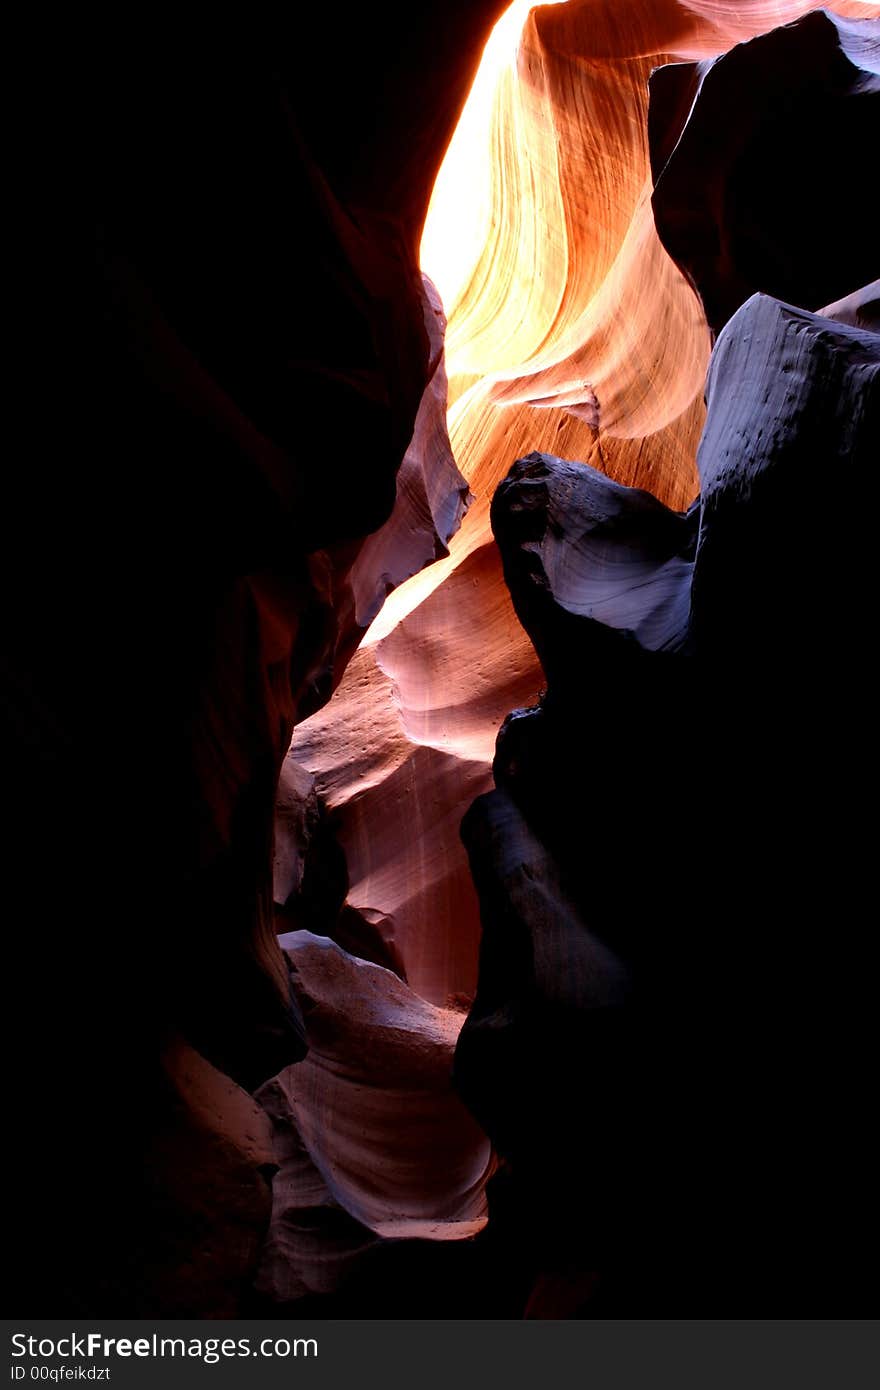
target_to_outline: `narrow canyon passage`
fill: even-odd
[[[810,6],[671,6],[648,13],[597,6],[514,4],[497,24],[435,185],[421,246],[421,264],[446,306],[447,440],[433,410],[413,436],[447,469],[452,456],[470,490],[460,526],[437,525],[439,558],[393,590],[370,626],[329,703],[297,728],[281,775],[275,893],[280,925],[307,929],[404,980],[364,969],[364,981],[395,1010],[408,999],[414,1032],[427,1001],[447,1035],[446,1056],[475,997],[481,907],[459,826],[476,799],[500,783],[495,740],[510,712],[535,705],[550,673],[538,637],[515,612],[490,520],[491,499],[516,458],[543,454],[583,463],[618,483],[647,492],[681,518],[654,607],[666,643],[686,619],[698,514],[682,515],[700,492],[696,450],[707,418],[703,392],[712,339],[696,284],[660,243],[652,200],[659,171],[674,147],[677,113],[653,71],[670,61],[689,103],[712,61],[725,50],[805,13]],[[644,750],[582,768],[574,729],[552,750],[561,768],[531,793],[542,801],[581,797],[560,771],[566,759],[587,788],[602,767],[602,794],[581,808],[575,837],[583,855],[598,854],[601,873],[621,858],[608,836],[625,840],[664,784],[674,827],[654,827],[652,844],[636,843],[637,873],[681,874],[699,839],[668,773],[693,738],[690,686],[660,688],[654,670],[628,669],[621,688],[614,664],[585,658],[575,694],[581,720],[599,717],[667,745],[662,759]],[[345,1102],[302,1098],[304,1072],[290,1071],[284,1113],[298,1103],[307,1128],[318,1105],[341,1116],[322,1138],[305,1144],[324,1176],[351,1161],[360,1171],[333,1200],[355,1215],[365,1172],[379,1153],[388,1178],[387,1210],[406,1206],[408,1219],[373,1217],[369,1230],[466,1239],[487,1216],[477,1197],[493,1167],[448,1097],[442,1061],[436,1113],[446,1112],[445,1174],[432,1166],[437,1140],[431,1126],[402,1145],[392,1110],[406,1110],[407,1060],[398,1055],[380,1081],[369,1064],[357,1078],[369,1087],[391,1083],[389,1118],[368,1120],[361,1140],[352,1141]],[[601,550],[578,554],[580,515],[573,495],[554,512],[563,540],[550,584],[560,600],[617,628],[627,626],[640,602],[621,598],[653,584],[651,552]],[[290,1273],[290,1236],[275,1253],[267,1287],[306,1290]],[[347,1054],[328,1040],[317,1065],[346,1069],[370,1036],[369,1025]],[[596,886],[581,907],[584,920],[638,912],[614,907]],[[566,1169],[557,1147],[578,1142],[576,1129],[547,1142],[546,1181]],[[395,1194],[394,1158],[422,1164],[423,1181]],[[554,913],[563,922],[570,888],[552,887],[553,871],[542,861]],[[574,1062],[546,1061],[576,1084],[582,1044],[571,1044]],[[826,292],[820,275],[796,300],[818,308]],[[827,268],[828,297],[860,271]],[[649,919],[664,912],[659,885],[639,909]],[[568,1279],[574,1304],[591,1278],[586,1268]],[[616,1058],[609,1070],[624,1091],[634,1084]],[[284,936],[295,971],[303,937]],[[754,284],[775,288],[771,257]],[[475,1114],[483,1120],[487,1106],[464,1085]],[[413,528],[430,520],[425,506],[409,515]],[[460,1169],[468,1147],[473,1158],[463,1187]],[[628,796],[605,784],[607,777],[629,785]],[[542,1128],[550,1136],[560,1123],[551,1113]],[[542,1078],[562,1108],[571,1102]],[[603,1053],[583,1056],[584,1075]],[[564,971],[565,949],[547,967]]]
[[[30,996],[12,1070],[19,1127],[10,1249],[22,1309],[49,1317],[850,1317],[866,1309],[874,1249],[867,1222],[875,967],[867,921],[873,848],[855,785],[870,777],[872,592],[880,377],[877,241],[871,213],[880,130],[880,3],[789,0],[447,0],[398,13],[345,4],[213,16],[210,25],[145,28],[106,59],[90,20],[81,21],[39,167],[52,200],[50,265],[94,307],[95,344],[57,298],[40,309],[30,430],[59,429],[36,465],[11,470],[3,702],[22,788],[9,794],[19,846],[8,856],[11,973]],[[94,267],[72,247],[80,221],[96,227]]]
[[[540,449],[596,464],[621,482],[648,488],[669,506],[686,507],[697,493],[695,461],[710,338],[698,300],[658,242],[651,215],[647,123],[647,79],[657,57],[634,58],[643,35],[611,23],[611,53],[594,75],[568,34],[555,32],[565,7],[531,12],[521,3],[509,10],[495,32],[435,188],[422,243],[422,266],[452,305],[446,336],[450,449],[470,489],[471,503],[444,557],[396,589],[372,624],[330,703],[296,730],[290,760],[312,774],[341,834],[350,876],[348,903],[372,921],[418,993],[438,1004],[452,994],[474,992],[479,931],[477,904],[457,826],[475,796],[488,788],[497,729],[510,710],[533,702],[545,680],[531,643],[513,612],[489,524],[490,497],[516,457]]]

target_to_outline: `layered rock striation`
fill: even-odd
[[[349,955],[328,939],[300,931],[281,936],[308,1024],[311,1051],[305,1062],[285,1070],[256,1093],[274,1123],[282,1166],[275,1182],[273,1217],[256,1289],[275,1305],[339,1291],[356,1271],[359,1262],[382,1242],[468,1240],[486,1225],[485,1183],[493,1165],[488,1141],[452,1088],[452,1056],[463,1015],[426,1004],[390,971]]]
[[[813,8],[802,3],[660,0],[649,6],[582,0],[513,15],[479,120],[452,141],[473,179],[438,238],[469,247],[432,271],[450,324],[444,364],[442,307],[418,260],[434,178],[502,4],[455,0],[398,14],[348,6],[123,30],[77,16],[57,79],[39,60],[25,117],[35,186],[22,205],[39,268],[26,276],[22,447],[6,477],[4,689],[12,825],[6,904],[16,986],[34,985],[14,1047],[18,1162],[11,1264],[27,1316],[234,1316],[258,1267],[263,1307],[323,1296],[376,1254],[397,1262],[397,1293],[436,1256],[448,1272],[496,1238],[468,1233],[484,1219],[487,1144],[444,1082],[463,1006],[477,989],[480,914],[457,822],[490,783],[494,741],[508,710],[532,702],[549,669],[546,707],[507,726],[496,766],[498,827],[467,821],[477,878],[522,947],[507,982],[481,971],[473,1022],[486,1010],[481,1057],[461,1049],[461,1089],[509,1162],[507,1251],[549,1277],[593,1255],[623,1288],[645,1269],[646,1233],[742,1272],[758,1217],[788,1184],[774,1241],[804,1258],[761,1262],[761,1277],[844,1288],[837,1230],[857,1228],[859,1185],[834,1162],[829,1134],[855,1163],[863,965],[852,863],[867,855],[839,770],[862,765],[855,652],[863,649],[874,373],[862,233],[839,276],[840,231],[862,180],[855,144],[876,101],[859,0],[705,68],[730,48]],[[581,459],[604,477],[581,507],[585,542],[565,548],[566,504],[539,546],[565,653],[515,576],[510,597],[490,532],[490,500],[513,460],[532,453]],[[778,107],[763,54],[773,51],[783,86],[825,152],[816,224],[831,240],[744,255],[779,146],[761,135]],[[743,320],[715,352],[700,515],[691,513],[711,330],[693,286]],[[591,1222],[578,1198],[583,1142],[574,1128],[586,1054],[594,1103]],[[571,764],[590,816],[565,818],[541,778]],[[746,168],[719,132],[715,87],[743,103]],[[738,208],[717,208],[715,176],[697,156],[714,141],[743,191]],[[713,1196],[703,1244],[655,1215]],[[518,1066],[537,1120],[529,1136],[503,1108]],[[703,64],[666,90],[649,73],[669,61]],[[692,170],[695,236],[682,209],[675,170]],[[493,1101],[494,1035],[515,1060]],[[473,1281],[476,1295],[504,1284],[504,1257]],[[547,1251],[543,1191],[565,1207]],[[840,1174],[837,1216],[812,1196]],[[403,1108],[420,1117],[408,1148],[394,1128]],[[570,731],[589,716],[584,767]],[[815,791],[832,780],[833,824]],[[656,1135],[679,1136],[658,1164]],[[282,831],[272,826],[281,765]],[[363,1053],[383,1044],[381,1077]],[[334,1101],[318,1139],[324,1092]]]
[[[353,954],[388,966],[437,1007],[477,994],[458,1048],[457,1084],[506,1162],[493,1184],[496,1238],[540,1275],[530,1309],[652,1305],[659,1277],[669,1309],[728,1302],[738,1279],[757,1307],[773,1280],[744,1271],[745,1249],[767,1207],[754,1171],[721,1213],[711,1184],[731,1181],[729,1168],[685,1158],[706,1087],[739,1097],[730,1110],[746,1117],[745,1090],[777,1047],[781,1017],[807,1024],[784,999],[792,938],[773,923],[784,853],[773,863],[772,816],[809,805],[783,714],[815,622],[831,624],[825,568],[796,555],[795,536],[815,538],[820,462],[847,470],[875,448],[862,416],[870,350],[834,326],[869,327],[873,291],[854,289],[871,256],[868,223],[851,229],[826,206],[796,250],[780,257],[781,226],[807,217],[803,161],[846,140],[834,177],[868,165],[876,99],[864,5],[805,17],[810,5],[673,5],[642,8],[569,3],[530,14],[517,44],[500,24],[485,57],[494,76],[476,85],[436,187],[422,250],[449,308],[450,440],[475,500],[447,556],[390,596],[329,704],[296,730],[284,778],[308,783],[332,832],[336,890],[331,910],[314,915],[309,894],[275,895],[286,923],[328,933]],[[715,839],[730,849],[742,832],[732,806],[753,801],[749,779],[766,792],[750,826],[746,869],[716,867]],[[707,789],[697,769],[701,711],[724,709],[722,745]],[[755,1013],[739,1076],[733,1044],[737,990]],[[726,972],[726,952],[744,930],[762,959]],[[797,199],[768,182],[789,141]],[[728,1144],[717,1098],[706,1104],[708,1147]],[[736,231],[717,190],[742,185],[747,194]],[[444,221],[442,195],[457,179],[472,197]],[[711,337],[734,315],[711,366],[705,431],[703,393]],[[714,872],[736,881],[710,919]],[[779,1217],[794,1250],[804,1250],[791,1207]],[[564,1220],[548,1218],[548,1193],[566,1192]],[[702,1202],[717,1224],[711,1237],[694,1218]],[[792,1271],[780,1232],[766,1246]],[[734,103],[748,118],[737,136],[729,122]],[[801,139],[798,112],[823,140]],[[817,318],[807,311],[852,290]],[[773,1164],[794,1155],[783,1135]],[[450,834],[464,812],[464,847]],[[770,1105],[758,1084],[755,1114]],[[790,305],[752,290],[789,294]]]

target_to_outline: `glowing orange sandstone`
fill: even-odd
[[[683,509],[696,493],[695,453],[704,413],[702,392],[711,341],[699,301],[660,245],[651,217],[647,119],[648,75],[661,62],[714,56],[736,43],[817,7],[802,3],[726,3],[722,0],[571,0],[529,12],[527,0],[517,0],[496,27],[435,187],[422,243],[422,266],[438,285],[448,314],[449,431],[456,460],[475,497],[446,557],[391,593],[330,704],[296,732],[291,753],[317,774],[319,787],[337,814],[351,878],[350,902],[384,923],[418,992],[435,1002],[473,986],[479,930],[476,902],[456,826],[473,797],[491,784],[490,761],[499,722],[510,709],[534,699],[543,680],[536,658],[512,611],[489,527],[490,496],[515,459],[535,449],[590,463],[623,482],[647,488],[669,505]],[[857,18],[880,11],[880,5],[841,0],[837,12]]]

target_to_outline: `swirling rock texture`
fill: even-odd
[[[449,310],[450,435],[454,454],[476,500],[448,555],[391,595],[330,704],[296,731],[290,757],[315,777],[348,863],[348,905],[379,928],[416,989],[433,1002],[473,991],[479,933],[477,907],[464,854],[449,830],[488,782],[495,735],[508,710],[535,698],[544,678],[510,606],[491,536],[488,504],[514,458],[534,450],[586,461],[617,481],[646,489],[667,506],[686,508],[698,491],[694,460],[704,417],[703,388],[711,339],[701,304],[686,281],[694,273],[680,255],[678,274],[656,233],[653,208],[678,164],[694,175],[694,192],[675,206],[714,205],[714,193],[678,138],[705,70],[724,78],[722,50],[811,9],[797,4],[624,6],[573,1],[532,11],[515,5],[498,27],[438,180],[421,250]],[[858,47],[852,22],[843,30],[821,15],[783,33],[784,61],[775,35],[769,57],[747,44],[768,80],[754,95],[756,142],[774,71],[812,63],[796,90],[799,103],[809,102],[809,86],[833,75],[838,88],[827,98],[840,111],[851,160],[869,144],[870,128],[860,123],[867,74],[844,52]],[[870,219],[854,230],[861,262],[869,255]],[[658,64],[675,82],[654,82],[650,101],[660,112],[649,121],[649,81]],[[708,161],[720,137],[709,124],[698,142]],[[655,195],[651,165],[667,164]],[[864,16],[864,5],[841,5],[843,14]],[[703,129],[700,102],[687,128]],[[806,306],[816,310],[832,295],[819,293]],[[732,98],[721,110],[727,131]]]
[[[549,448],[590,459],[626,482],[644,482],[669,504],[686,505],[696,488],[693,460],[703,412],[701,392],[710,343],[699,305],[657,240],[651,220],[647,122],[647,77],[663,44],[649,42],[635,11],[622,25],[608,7],[560,6],[531,13],[518,5],[497,29],[490,46],[489,85],[471,96],[486,129],[467,112],[448,153],[422,251],[451,312],[447,345],[452,449],[475,497],[466,526],[452,539],[449,555],[389,599],[329,706],[297,729],[290,756],[316,778],[318,792],[332,814],[348,865],[350,906],[377,923],[400,958],[412,987],[436,1004],[474,989],[479,931],[477,906],[464,854],[453,831],[474,795],[487,787],[495,734],[508,709],[534,697],[543,678],[511,608],[489,530],[489,499],[512,459],[528,448]],[[438,217],[444,179],[475,186],[472,200]],[[477,247],[477,264],[449,263],[449,247]]]
[[[469,1269],[478,1311],[502,1287],[501,1314],[525,1301],[505,1281],[505,1260],[524,1243],[522,1290],[546,1266],[530,1307],[552,1311],[554,1278],[584,1291],[584,1244],[544,1251],[535,1232],[536,1167],[517,1161],[492,1200],[514,1218],[465,1240],[399,1239],[352,1197],[367,1160],[335,1117],[324,1152],[314,1141],[320,1083],[348,1096],[342,1043],[361,1046],[363,1018],[341,996],[362,986],[376,1002],[370,1037],[395,1033],[387,1100],[369,1117],[377,1169],[391,1151],[391,1111],[428,1055],[438,1114],[447,1115],[455,1174],[431,1167],[427,1118],[406,1215],[451,1227],[481,1219],[487,1147],[438,1081],[477,978],[478,904],[456,828],[462,812],[488,786],[495,734],[508,711],[531,700],[544,677],[513,608],[490,537],[489,500],[514,459],[534,451],[575,458],[679,513],[693,500],[710,330],[687,277],[701,283],[686,246],[667,256],[653,224],[649,72],[670,59],[701,63],[812,8],[804,3],[576,0],[505,18],[444,165],[444,179],[467,177],[450,223],[436,194],[421,260],[446,309],[450,457],[444,430],[440,303],[419,268],[419,242],[435,176],[501,3],[452,0],[399,14],[346,5],[245,17],[113,33],[82,15],[63,48],[68,89],[40,67],[31,89],[58,109],[35,135],[39,194],[24,200],[41,266],[27,284],[33,329],[19,354],[30,384],[23,436],[41,448],[7,479],[5,695],[22,785],[8,795],[24,844],[8,856],[14,978],[37,985],[14,1051],[18,1111],[29,1117],[13,1184],[21,1233],[9,1253],[23,1314],[233,1315],[258,1265],[266,1303],[349,1278],[353,1222],[403,1290],[416,1268]],[[617,1021],[641,986],[638,946],[611,940],[599,919],[573,955],[572,1008],[553,991],[547,1035],[577,1053],[584,1014],[609,1020],[623,1069],[589,1074],[612,1108],[643,1053]],[[605,674],[606,710],[653,729],[654,819],[638,811],[661,880],[687,861],[694,832],[683,805],[675,851],[650,830],[690,788],[691,724],[677,738],[683,704]],[[631,539],[623,570],[647,577],[656,602],[644,625],[664,641],[680,628],[663,605],[691,563],[692,522],[640,504],[658,551],[641,559],[630,505],[614,497]],[[573,922],[584,907],[544,832],[525,823],[514,917],[530,923],[545,882]],[[269,1250],[284,1249],[277,1222],[302,1226],[302,1207],[283,1194],[289,1173],[314,1193],[321,1241],[340,1225],[340,1260],[296,1240],[298,1284],[259,1250],[269,1228],[271,1167],[281,1166]],[[833,74],[841,112],[867,96],[852,75],[869,61],[844,29],[823,19],[815,81]],[[734,603],[723,610],[701,536],[688,632],[741,634]],[[703,69],[665,99],[659,129],[665,169],[694,156],[683,115]],[[293,1088],[288,1067],[305,1054],[307,1030],[290,984],[289,953],[305,963],[298,979],[316,1005],[317,1053]],[[535,964],[543,990],[564,936],[553,907]],[[293,724],[305,718],[285,770],[273,892],[273,803]],[[623,777],[606,796],[609,864],[611,825],[631,827]],[[613,1257],[624,1287],[642,1236],[634,1217]],[[619,875],[597,872],[606,902],[634,877],[618,855]],[[274,1142],[247,1092],[271,1086]],[[830,275],[809,292],[840,301],[859,288]],[[643,671],[643,647],[616,631],[607,640]],[[491,1134],[494,1116],[463,1072],[462,1087]],[[547,1089],[574,1116],[562,1069]],[[718,492],[721,569],[730,494]],[[550,1152],[556,1107],[537,1098]],[[874,7],[845,0],[834,9],[854,22]],[[96,225],[96,258],[81,249],[81,224]],[[285,955],[275,941],[279,925],[304,941]],[[392,586],[439,554],[432,566],[379,604]],[[337,1144],[347,1181],[327,1180]],[[560,1161],[551,1192],[577,1176]],[[702,92],[689,119],[711,124]],[[476,500],[457,535],[467,486]]]
[[[284,1161],[275,1185],[275,1210],[257,1288],[283,1303],[337,1290],[357,1259],[383,1241],[462,1240],[482,1230],[486,1220],[485,1184],[492,1162],[489,1143],[452,1088],[452,1053],[462,1020],[423,1001],[389,971],[349,955],[331,941],[300,931],[281,936],[308,1023],[311,1052],[304,1063],[290,1067],[256,1093],[275,1124]]]
[[[467,813],[464,835],[483,911],[479,992],[459,1049],[459,1086],[512,1167],[494,1188],[512,1248],[518,1233],[542,1275],[529,1307],[552,1317],[592,1291],[590,1307],[720,1307],[769,1305],[782,1280],[790,1298],[859,1292],[861,1273],[807,1274],[806,1233],[795,1217],[827,1148],[801,1126],[813,1044],[806,1000],[817,982],[776,919],[787,850],[771,855],[772,806],[804,844],[817,845],[798,759],[785,730],[786,697],[801,709],[805,627],[832,618],[819,577],[802,603],[792,593],[817,566],[773,539],[779,529],[815,537],[818,444],[795,489],[792,472],[804,430],[848,471],[875,446],[863,415],[872,349],[769,300],[752,300],[716,355],[712,383],[723,369],[730,412],[718,387],[695,473],[710,337],[757,288],[785,295],[810,311],[849,291],[825,316],[858,327],[870,326],[871,219],[839,215],[870,164],[875,106],[870,6],[849,3],[815,16],[807,4],[618,6],[568,3],[529,14],[517,47],[500,24],[487,51],[492,80],[477,83],[439,179],[421,253],[449,307],[450,439],[476,500],[448,556],[391,596],[328,706],[295,732],[289,776],[311,775],[347,865],[348,905],[370,929],[345,937],[348,949],[370,954],[375,931],[413,989],[436,1003],[473,992],[480,927],[464,857],[448,830],[490,780],[488,762],[505,712],[549,685],[542,706],[506,721],[495,760],[496,793]],[[743,817],[697,778],[700,711],[723,710],[716,777],[732,798],[772,777],[761,806]],[[779,1084],[780,1036],[790,1026],[803,1041],[802,1065],[791,1083],[792,1136],[780,1135],[766,1084],[749,1093],[763,1059]],[[730,523],[751,569],[712,559],[738,488],[774,491],[784,476],[786,502]],[[541,662],[539,666],[511,613],[490,531],[490,499],[516,454],[528,455],[499,493],[504,563],[516,612]],[[720,498],[710,476],[754,430],[770,452],[756,471],[739,455]],[[835,191],[813,219],[805,167],[817,155]],[[825,1262],[839,1256],[827,1202],[812,1231]],[[708,924],[694,907],[718,899],[713,875],[739,878]],[[765,1120],[772,1154],[762,1177],[747,1151]],[[752,1035],[744,1042],[734,1003],[738,986],[752,1011]],[[795,1177],[776,1219],[767,1210],[789,1163]],[[844,1106],[823,1095],[829,1130],[849,1124]],[[749,944],[726,980],[719,959],[745,936]],[[457,236],[442,211],[445,189],[469,189],[453,205]],[[564,1220],[547,1216],[560,1187],[566,1194]],[[729,856],[744,836],[750,845],[743,870]],[[567,810],[573,784],[587,800],[577,816]],[[793,889],[786,919],[811,906]],[[831,874],[814,899],[831,912]],[[820,718],[821,698],[810,674],[812,717]],[[712,1214],[701,1233],[693,1216],[701,1206]],[[678,1134],[658,1157],[657,1134]]]

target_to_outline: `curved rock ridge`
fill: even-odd
[[[537,453],[517,461],[494,495],[492,506],[493,530],[501,548],[506,581],[514,596],[518,617],[535,642],[547,678],[554,664],[553,638],[548,637],[554,617],[584,618],[631,635],[645,650],[676,650],[686,642],[693,566],[699,521],[697,503],[685,515],[666,508],[650,493],[625,487],[588,466]],[[566,625],[573,639],[579,627],[575,621]]]
[[[709,344],[698,305],[656,241],[649,204],[650,178],[646,144],[647,80],[653,62],[666,51],[660,25],[655,25],[650,48],[637,8],[566,4],[532,12],[498,77],[486,127],[475,139],[463,124],[451,147],[433,198],[423,243],[423,261],[428,265],[435,240],[445,232],[454,245],[470,245],[466,236],[454,237],[446,217],[478,218],[483,228],[477,262],[440,286],[451,315],[446,349],[456,398],[470,375],[491,378],[490,399],[497,403],[567,408],[612,437],[644,439],[677,419],[700,391]],[[468,207],[443,214],[444,180],[461,177],[464,165],[481,190]]]
[[[493,585],[497,560],[482,546],[383,640],[358,650],[340,689],[324,711],[297,728],[289,757],[313,773],[317,790],[330,811],[348,863],[348,904],[364,916],[381,919],[383,937],[393,948],[413,989],[435,1003],[444,1004],[450,994],[472,992],[476,972],[477,922],[473,890],[456,828],[468,804],[487,785],[495,733],[509,705],[527,702],[536,692],[534,661],[508,599],[494,587],[487,603],[492,622],[481,636],[471,628],[471,604],[483,585]],[[463,686],[449,677],[464,652],[471,658],[468,684]]]
[[[827,499],[854,478],[873,520],[880,439],[880,335],[756,294],[728,321],[713,352],[699,462],[702,492],[698,508],[682,516],[585,468],[544,455],[519,460],[493,502],[493,524],[518,614],[541,656],[548,688],[538,706],[509,715],[498,737],[494,790],[476,801],[461,826],[480,897],[483,928],[478,989],[456,1051],[456,1084],[510,1168],[506,1221],[529,1252],[546,1316],[619,1315],[625,1310],[867,1307],[872,1255],[861,1233],[870,1195],[867,1095],[876,950],[859,905],[869,891],[864,826],[850,785],[871,721],[866,643],[873,603],[861,521],[838,528]],[[547,1222],[548,1193],[567,1192],[565,1225]],[[683,567],[668,585],[670,555]]]
[[[492,524],[519,619],[532,637],[552,689],[558,667],[570,678],[574,650],[598,639],[594,624],[616,631],[646,652],[686,652],[735,661],[737,652],[763,643],[776,661],[829,604],[827,576],[808,564],[808,532],[795,525],[811,509],[823,475],[836,466],[867,473],[876,442],[870,426],[877,372],[878,334],[858,322],[871,312],[871,286],[830,309],[836,316],[815,315],[760,294],[750,298],[718,340],[707,382],[708,417],[698,452],[702,496],[686,513],[671,512],[648,493],[624,487],[588,466],[537,453],[516,461],[492,502]],[[800,586],[800,601],[781,612],[772,607],[774,594],[790,599],[794,581]],[[786,506],[791,537],[782,549],[775,528]],[[804,536],[802,564],[793,565],[795,539]],[[709,591],[710,616],[703,621],[703,589]],[[724,626],[720,606],[722,594],[727,595]],[[785,566],[797,574],[785,585]],[[763,518],[763,508],[772,508],[772,521]]]
[[[581,5],[577,42],[555,32],[569,5],[529,15],[521,39],[514,35],[483,108],[479,141],[486,179],[498,167],[489,216],[500,242],[486,247],[451,315],[446,349],[451,376],[449,426],[453,452],[475,498],[466,523],[450,543],[450,554],[390,596],[330,705],[296,730],[291,757],[316,778],[317,791],[334,817],[348,863],[349,903],[362,915],[379,919],[414,989],[439,1004],[451,993],[472,992],[476,973],[478,913],[465,855],[453,830],[473,796],[488,788],[495,735],[508,708],[533,700],[543,678],[514,615],[491,539],[488,502],[512,459],[532,449],[586,458],[613,476],[645,486],[674,506],[686,506],[696,491],[694,459],[703,413],[701,395],[709,339],[697,299],[660,247],[652,227],[646,122],[648,74],[665,42],[648,45],[634,6],[621,25],[607,11],[605,28]],[[440,240],[454,244],[475,209],[457,197],[453,226],[440,227]],[[474,124],[467,111],[451,159]]]
[[[822,10],[737,47],[699,70],[678,65],[658,69],[651,78],[652,94],[674,128],[653,125],[655,184],[652,202],[657,229],[664,246],[699,290],[710,325],[717,331],[756,289],[811,310],[851,293],[877,273],[878,257],[870,218],[839,215],[859,188],[880,141],[880,10],[877,19],[854,22]],[[821,169],[822,198],[815,197],[816,176]],[[733,108],[739,113],[735,125],[729,119]]]
[[[805,14],[803,3],[627,5],[570,0],[500,24],[437,181],[422,243],[422,260],[445,300],[448,313],[449,430],[454,456],[475,498],[445,557],[390,594],[332,700],[295,733],[291,756],[311,773],[335,823],[348,866],[350,905],[364,918],[377,920],[413,988],[436,1003],[474,988],[479,932],[477,905],[462,848],[447,832],[476,794],[491,787],[489,766],[499,726],[509,708],[534,701],[544,677],[512,608],[491,536],[490,500],[515,459],[534,453],[581,460],[615,482],[650,493],[674,513],[684,513],[699,491],[695,457],[706,410],[702,398],[711,337],[698,297],[665,252],[653,223],[651,150],[669,160],[690,110],[701,74],[729,46]],[[687,560],[668,555],[660,586],[686,580]],[[641,635],[650,644],[676,641],[646,618]],[[667,88],[648,82],[657,67],[680,76]],[[789,81],[799,59],[796,53],[778,76],[781,92]],[[852,20],[871,8],[853,3],[837,7]]]
[[[380,1240],[459,1240],[474,1237],[486,1224],[485,1184],[494,1166],[488,1142],[451,1086],[452,1054],[464,1015],[427,1004],[390,971],[351,956],[326,938],[299,931],[280,936],[308,1024],[310,1049],[307,1060],[286,1070],[256,1093],[275,1124],[280,1170],[275,1180],[272,1223],[257,1284],[259,1292],[279,1303],[337,1290],[362,1255]]]

